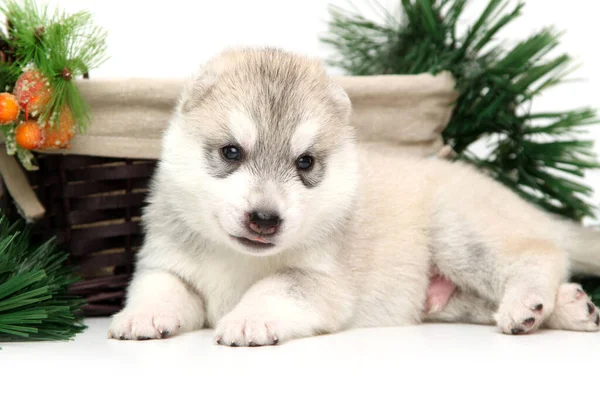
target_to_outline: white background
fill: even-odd
[[[0,398],[67,398],[137,399],[208,398],[347,399],[392,398],[396,399],[459,398],[493,399],[550,398],[592,398],[598,394],[597,368],[600,342],[598,334],[547,331],[524,337],[499,335],[494,327],[427,325],[413,327],[351,331],[335,335],[294,341],[274,348],[234,349],[211,345],[212,332],[201,331],[168,340],[131,343],[105,340],[108,320],[88,320],[91,328],[73,343],[26,343],[4,344],[0,356]],[[151,1],[61,0],[53,2],[70,11],[87,9],[95,14],[97,22],[109,31],[109,61],[98,70],[92,72],[93,77],[184,77],[200,63],[226,47],[236,45],[275,45],[324,58],[329,52],[318,42],[318,36],[326,30],[327,0],[271,0]],[[527,0],[526,14],[520,22],[509,29],[510,38],[520,38],[545,25],[554,24],[567,31],[562,46],[584,64],[575,75],[585,81],[551,91],[533,106],[541,110],[564,109],[588,105],[600,108],[600,69],[598,3],[592,0]],[[600,173],[586,177],[597,189],[596,202],[600,201]],[[600,139],[600,125],[590,131]],[[475,7],[487,0],[473,0]],[[396,5],[399,0],[381,1]],[[346,1],[330,0],[343,6]]]
[[[106,28],[109,33],[108,43],[110,60],[92,74],[97,77],[185,77],[201,63],[226,47],[244,45],[273,45],[323,58],[332,52],[319,42],[319,37],[327,30],[328,4],[334,4],[347,8],[351,6],[348,0],[175,0],[157,2],[136,0],[54,0],[49,3],[69,11],[86,9],[93,13],[98,24]],[[594,0],[527,0],[524,15],[519,21],[509,26],[502,35],[509,41],[524,38],[544,26],[553,25],[565,33],[560,51],[568,51],[582,64],[572,77],[581,80],[552,90],[534,103],[533,108],[540,111],[563,110],[581,106],[592,106],[600,109],[600,54],[597,44],[600,28],[597,16],[600,5]],[[600,172],[592,172],[585,178],[596,190],[594,203],[600,204]],[[471,0],[472,6],[467,11],[467,22],[471,22],[488,0]],[[353,4],[369,16],[373,14],[367,0],[353,0]],[[401,0],[378,0],[390,10],[396,10]],[[590,128],[590,137],[600,138],[600,125]],[[595,146],[600,152],[600,140]]]

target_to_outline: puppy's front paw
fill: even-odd
[[[277,345],[280,341],[282,332],[280,328],[281,324],[272,318],[260,315],[250,313],[246,314],[234,310],[220,320],[216,327],[216,331],[215,342],[219,344],[234,347],[243,346],[247,346],[251,347],[269,345]]]
[[[181,328],[181,324],[178,318],[168,313],[158,309],[154,310],[131,310],[127,308],[113,316],[108,334],[109,338],[125,340],[144,340],[165,338],[176,333]]]

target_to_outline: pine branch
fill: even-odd
[[[13,55],[13,49],[11,48],[7,34],[0,28],[0,92],[7,91],[12,91],[12,88],[20,73],[19,69],[11,63],[9,63]]]
[[[330,65],[338,67],[353,75],[440,73],[447,70],[456,77],[459,97],[451,120],[443,133],[444,140],[466,161],[474,163],[526,199],[549,211],[574,219],[593,216],[595,208],[590,201],[591,189],[580,180],[586,170],[600,167],[590,141],[573,140],[573,135],[584,133],[587,126],[598,123],[597,113],[592,108],[550,113],[531,113],[531,102],[546,89],[564,82],[566,77],[574,68],[571,58],[566,53],[548,60],[547,55],[559,45],[560,34],[548,27],[509,48],[497,40],[503,29],[520,16],[524,5],[520,3],[510,9],[510,0],[488,0],[487,6],[462,36],[457,34],[461,18],[469,0],[400,0],[401,16],[393,17],[388,12],[381,22],[368,20],[358,13],[334,7],[330,11],[329,32],[322,38],[323,42],[333,47],[337,53],[330,61]],[[491,156],[485,160],[475,157],[469,150],[474,143],[483,139],[492,140]],[[549,137],[554,144],[544,143]]]
[[[64,265],[67,255],[57,251],[52,240],[39,246],[31,246],[28,230],[19,231],[17,225],[10,226],[3,216],[0,220],[0,341],[35,340],[67,340],[86,328],[81,323],[81,308],[84,303],[82,299],[68,294],[68,287],[79,279],[72,274],[72,270]]]
[[[71,15],[55,10],[51,13],[47,6],[38,7],[35,0],[8,0],[0,7],[0,11],[10,20],[10,26],[7,27],[8,41],[15,50],[15,58],[14,67],[21,71],[33,66],[47,78],[52,89],[50,101],[40,117],[41,121],[59,121],[61,113],[67,105],[80,132],[84,133],[89,125],[90,119],[89,107],[80,94],[75,84],[75,77],[83,75],[106,60],[106,32],[93,24],[91,15],[87,12],[79,12]]]

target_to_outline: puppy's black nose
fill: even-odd
[[[256,211],[251,213],[249,217],[250,224],[250,228],[256,231],[255,227],[262,231],[270,231],[274,232],[275,228],[279,225],[281,221],[279,216],[275,213],[268,212],[262,211]]]

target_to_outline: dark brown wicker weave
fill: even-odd
[[[103,316],[110,315],[120,310],[123,304],[124,294],[132,272],[135,254],[142,241],[140,217],[147,193],[147,187],[157,162],[148,160],[134,160],[68,155],[42,155],[38,157],[40,170],[28,174],[31,183],[46,209],[46,216],[35,225],[35,233],[41,240],[56,236],[58,245],[70,254],[69,263],[77,268],[83,279],[72,287],[72,291],[85,297],[88,303],[84,313],[88,316]]]
[[[131,160],[71,155],[37,155],[40,170],[28,173],[28,177],[46,211],[44,218],[34,224],[34,238],[45,240],[56,236],[57,244],[69,254],[69,264],[77,268],[83,279],[71,287],[72,292],[86,297],[88,305],[83,309],[86,316],[104,316],[112,314],[122,309],[125,291],[132,273],[135,254],[142,240],[140,217],[146,196],[148,184],[157,161],[143,160]],[[0,42],[0,62],[12,63],[14,51],[7,42]],[[11,205],[5,192],[0,193],[0,204],[5,214],[11,214]],[[89,74],[85,73],[84,78],[89,79]]]

